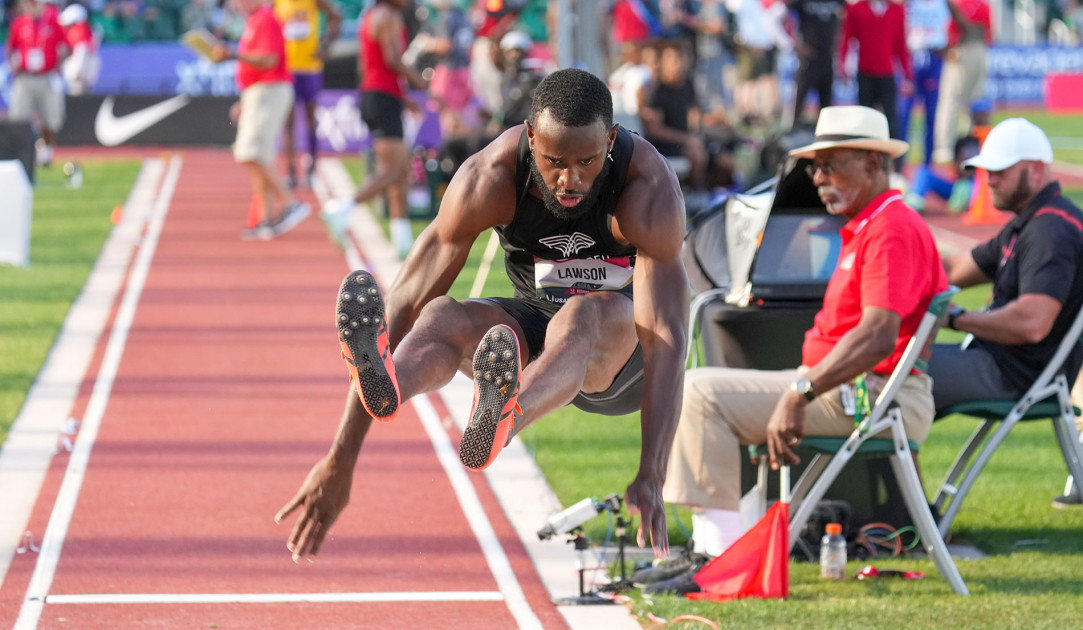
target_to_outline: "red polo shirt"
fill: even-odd
[[[237,63],[237,80],[242,90],[258,82],[292,82],[292,78],[286,66],[285,42],[281,25],[275,16],[272,5],[264,5],[248,17],[238,48],[239,54],[263,54],[274,53],[279,57],[276,67],[267,70],[256,68],[243,62]]]
[[[51,12],[45,10],[36,21],[30,13],[25,13],[16,18],[12,23],[7,49],[9,59],[13,53],[18,53],[19,63],[18,71],[34,74],[43,74],[55,70],[59,62],[60,54],[60,47],[66,44],[65,36],[57,20],[57,14],[55,10]]]
[[[905,79],[913,80],[911,55],[906,42],[906,18],[903,6],[893,1],[883,3],[884,12],[880,14],[873,10],[871,3],[867,0],[846,5],[839,51],[840,67],[844,64],[853,40],[858,43],[858,73],[874,77],[887,77],[895,75],[895,63],[896,59]]]
[[[986,45],[992,45],[992,28],[990,7],[985,0],[959,0],[957,3],[960,10],[969,22],[978,24],[984,28],[983,38]],[[960,25],[953,19],[949,22],[948,37],[948,46],[958,45],[962,32]]]
[[[827,286],[822,310],[816,315],[813,327],[805,335],[802,364],[812,367],[823,359],[846,333],[857,325],[866,306],[884,308],[900,314],[902,321],[893,353],[873,369],[878,373],[890,375],[918,326],[933,296],[947,288],[947,278],[935,242],[924,220],[903,202],[899,190],[888,190],[877,197],[844,226],[841,232],[843,242],[838,265]]]

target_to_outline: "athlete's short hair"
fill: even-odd
[[[547,110],[562,125],[572,127],[580,127],[592,124],[600,120],[609,128],[613,126],[613,112],[612,97],[608,87],[602,80],[590,73],[579,69],[568,68],[556,71],[546,77],[536,88],[531,109],[531,122],[535,121],[542,112]]]

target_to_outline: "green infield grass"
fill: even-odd
[[[137,161],[94,160],[83,163],[85,185],[78,189],[68,188],[59,164],[36,170],[29,267],[23,268],[0,265],[0,441],[5,437],[42,365],[75,298],[80,292],[112,226],[110,216],[114,207],[125,202],[140,167]]]

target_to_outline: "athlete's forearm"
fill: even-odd
[[[684,327],[680,326],[671,329],[665,340],[659,339],[644,346],[644,393],[641,414],[641,437],[640,474],[664,481],[671,449],[680,415],[683,389],[685,344]]]
[[[331,446],[329,454],[333,460],[335,467],[351,472],[354,467],[364,440],[372,423],[372,418],[364,409],[352,386],[349,391],[339,428]]]

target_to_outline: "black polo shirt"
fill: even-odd
[[[1063,306],[1048,336],[1037,344],[1003,345],[975,339],[975,344],[991,352],[1006,379],[1021,390],[1027,390],[1052,357],[1083,303],[1083,212],[1061,193],[1060,185],[1055,182],[1041,190],[1025,211],[1012,219],[994,239],[973,249],[972,255],[979,268],[993,280],[993,297],[990,309],[999,308],[1025,294],[1043,294],[1058,300]],[[1078,344],[1067,360],[1063,370],[1072,382],[1083,363],[1083,351]]]

